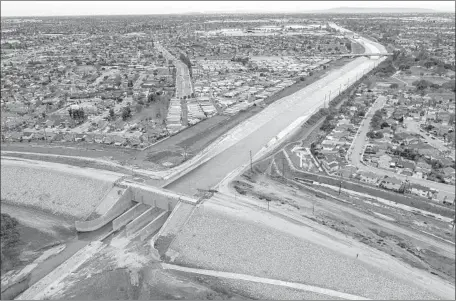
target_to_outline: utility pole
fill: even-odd
[[[46,132],[44,126],[43,128],[45,141],[47,142],[47,137]]]
[[[253,172],[252,157],[252,152],[250,149],[250,166],[251,172]]]
[[[339,190],[339,194],[338,192],[339,196],[341,193],[342,179],[342,175],[340,178]]]

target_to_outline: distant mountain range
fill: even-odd
[[[355,14],[366,13],[370,14],[383,13],[437,13],[438,11],[432,9],[418,8],[394,8],[384,7],[374,8],[352,7],[341,7],[337,8],[333,8],[324,10],[314,11],[308,11],[314,13],[337,14]]]
[[[380,7],[364,8],[366,7],[339,7],[337,8],[333,8],[321,10],[311,10],[288,12],[265,12],[243,11],[239,10],[212,12],[199,12],[185,13],[188,14],[214,14],[218,15],[223,14],[287,14],[291,13],[314,14],[391,14],[398,13],[403,14],[426,13],[444,13],[447,11],[440,11],[431,9],[421,8],[402,8]]]

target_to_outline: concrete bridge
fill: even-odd
[[[341,57],[360,57],[364,56],[367,57],[376,57],[391,56],[394,54],[392,53],[369,53],[355,54],[349,53],[351,54],[341,54],[336,56]]]

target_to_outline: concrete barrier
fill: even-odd
[[[159,214],[164,211],[158,208],[150,208],[144,212],[135,219],[128,224],[126,226],[126,233],[127,237],[131,236],[133,234],[159,215]]]
[[[197,199],[182,195],[176,193],[165,189],[144,185],[137,183],[126,183],[132,190],[133,200],[139,203],[143,203],[151,206],[152,207],[157,207],[166,211],[172,211],[179,202],[182,202],[192,204],[197,204]]]
[[[116,231],[130,222],[146,211],[146,210],[150,207],[146,205],[141,203],[138,203],[118,217],[113,220],[113,230]]]
[[[104,215],[92,220],[86,221],[76,221],[75,226],[76,230],[80,232],[85,232],[94,231],[99,229],[119,216],[130,208],[134,205],[132,198],[131,189],[127,188],[117,201]]]
[[[157,231],[163,226],[167,219],[170,214],[169,210],[164,212],[160,213],[157,217],[143,228],[142,228],[138,234],[139,234],[141,240],[143,241],[148,237]]]

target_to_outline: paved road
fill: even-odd
[[[209,189],[215,186],[227,175],[237,168],[249,162],[251,150],[253,156],[281,131],[297,119],[305,115],[310,115],[324,104],[324,100],[329,95],[333,98],[338,95],[339,90],[343,90],[363,74],[379,63],[380,59],[361,57],[338,69],[331,72],[323,78],[301,90],[275,102],[262,111],[245,122],[244,130],[229,137],[218,146],[222,151],[197,168],[189,172],[167,186],[168,189],[191,195],[195,194],[198,188]],[[367,52],[374,53],[381,51],[386,52],[384,48],[378,48],[367,40],[363,40]]]
[[[358,167],[361,163],[363,151],[367,141],[366,139],[367,137],[366,135],[369,131],[370,126],[370,122],[372,118],[376,111],[382,108],[386,102],[387,98],[384,96],[379,96],[373,104],[367,113],[360,126],[353,142],[350,149],[349,148],[348,154],[349,162],[355,166]]]
[[[419,179],[398,174],[392,171],[373,167],[374,166],[367,166],[362,163],[362,158],[363,150],[367,142],[366,135],[369,130],[369,125],[375,111],[381,108],[385,102],[387,98],[380,98],[384,96],[380,96],[378,101],[375,102],[363,121],[359,130],[355,138],[351,149],[348,153],[349,162],[360,170],[373,172],[381,176],[390,176],[403,180],[409,180],[410,182],[430,187],[450,195],[455,195],[454,186],[430,181],[423,179]]]
[[[156,41],[155,46],[158,50],[162,52],[164,57],[168,60],[172,60],[173,63],[176,67],[176,82],[175,84],[176,92],[175,96],[179,98],[186,96],[189,97],[193,91],[188,67],[180,60],[176,58],[160,44]]]

